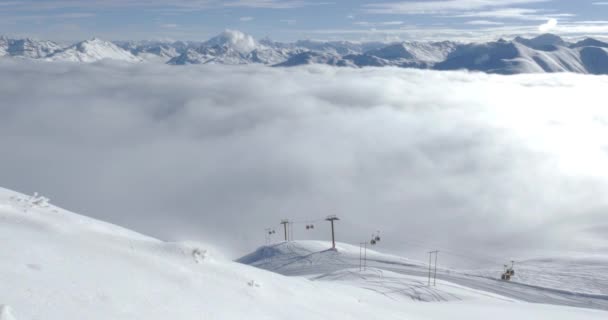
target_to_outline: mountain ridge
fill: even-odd
[[[463,70],[502,74],[566,72],[603,75],[608,73],[608,43],[592,38],[588,38],[575,42],[569,42],[555,34],[543,34],[533,38],[516,37],[511,40],[500,39],[495,41],[476,43],[463,43],[451,41],[404,41],[388,43],[366,42],[300,40],[292,43],[276,42],[266,38],[259,41],[247,34],[236,30],[227,30],[206,41],[193,42],[173,41],[126,41],[110,42],[95,38],[64,47],[51,41],[0,37],[0,57],[6,57],[70,62],[89,63],[107,59],[128,62],[144,62],[165,63],[171,65],[220,64],[236,65],[257,64],[278,67],[292,67],[313,64],[360,68],[367,67],[393,67],[444,70]]]

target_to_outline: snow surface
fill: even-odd
[[[0,305],[0,320],[15,320],[15,319],[12,313],[10,306]]]
[[[218,251],[206,245],[191,243],[168,243],[113,225],[68,212],[52,205],[43,196],[27,196],[0,188],[0,320],[41,319],[54,320],[77,319],[371,319],[466,319],[474,318],[514,319],[606,319],[608,313],[598,310],[521,303],[457,286],[441,289],[443,297],[462,296],[458,301],[442,303],[421,303],[392,292],[391,286],[400,286],[401,281],[412,283],[419,282],[417,278],[374,269],[361,273],[346,271],[315,276],[325,281],[313,281],[300,277],[288,277],[224,259]],[[377,284],[378,292],[351,285],[359,279],[379,275],[386,282]],[[430,288],[419,288],[419,300],[431,300],[436,291]],[[309,249],[321,249],[327,244],[315,242]],[[390,256],[370,253],[370,257],[385,258]],[[439,281],[438,288],[449,284]]]

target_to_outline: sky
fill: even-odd
[[[330,240],[329,224],[323,218],[337,214],[336,240],[354,244],[367,240],[378,230],[384,238],[377,249],[423,260],[430,249],[448,250],[495,266],[509,260],[557,254],[608,253],[608,116],[603,93],[608,85],[606,76],[551,74],[503,76],[477,73],[380,68],[357,69],[310,66],[295,68],[208,65],[183,68],[152,64],[125,64],[106,62],[91,64],[47,63],[9,59],[0,61],[0,151],[0,186],[29,194],[39,192],[55,205],[170,241],[200,241],[223,249],[233,259],[264,244],[266,227],[278,231],[272,241],[281,241],[280,219],[293,220],[294,239]],[[306,231],[305,224],[315,224],[315,229]]]
[[[447,39],[458,40],[483,40],[515,35],[533,35],[549,31],[571,37],[608,35],[608,1],[595,0],[473,0],[396,1],[342,0],[327,1],[305,0],[173,0],[0,0],[0,34],[18,37],[31,37],[61,41],[73,41],[87,39],[95,36],[111,40],[205,40],[227,29],[240,30],[259,38],[268,37],[280,41],[292,41],[301,39],[376,41]]]

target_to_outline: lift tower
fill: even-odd
[[[282,219],[280,225],[281,223],[284,227],[284,234],[285,240],[287,243],[288,239],[287,227],[290,223],[288,219]]]
[[[330,215],[324,220],[329,221],[330,221],[331,225],[332,237],[332,249],[335,249],[335,240],[334,225],[334,221],[339,220],[341,220],[335,215]]]

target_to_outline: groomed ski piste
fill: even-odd
[[[367,270],[359,272],[358,263],[359,248],[339,243],[337,250],[328,250],[326,242],[291,242],[265,247],[240,260],[254,266],[229,260],[210,245],[197,243],[168,243],[113,225],[75,214],[52,205],[44,197],[23,195],[0,187],[0,320],[43,319],[47,320],[92,319],[353,319],[607,319],[608,311],[551,304],[559,294],[547,289],[525,286],[513,283],[503,284],[505,288],[519,287],[531,297],[546,295],[544,303],[528,303],[511,295],[509,289],[496,292],[487,288],[496,281],[485,278],[464,275],[444,269],[438,270],[437,287],[427,287],[423,263],[370,251]],[[574,293],[570,298],[572,302],[585,301],[588,297],[577,299]],[[604,279],[598,273],[597,290]],[[601,294],[597,294],[596,301],[606,300]],[[267,271],[257,267],[265,267],[278,272]]]
[[[608,259],[599,257],[542,259],[522,262],[515,277],[510,281],[500,281],[501,270],[475,270],[461,271],[438,267],[436,272],[437,284],[428,287],[429,264],[391,255],[383,254],[367,248],[366,253],[365,267],[362,272],[359,247],[346,244],[338,243],[335,250],[331,249],[331,243],[316,241],[283,242],[261,248],[237,261],[289,276],[302,276],[314,281],[341,282],[380,293],[395,300],[403,299],[407,300],[436,302],[465,300],[475,298],[487,298],[543,304],[549,304],[608,310]]]

